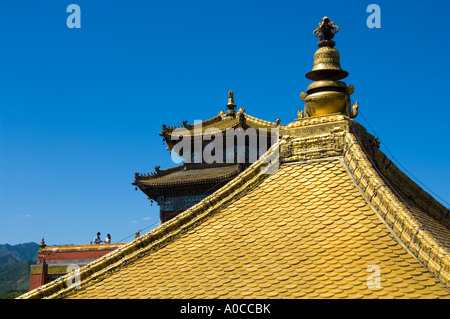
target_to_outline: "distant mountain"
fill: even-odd
[[[0,245],[0,299],[5,298],[13,298],[27,291],[29,287],[30,269],[30,265],[36,263],[38,249],[39,245],[36,243],[23,243],[25,244],[11,245],[8,244]]]
[[[0,256],[9,255],[13,257],[20,262],[28,260],[36,260],[39,246],[37,243],[32,242],[26,243],[14,245],[5,244],[3,245],[0,244]],[[1,266],[1,261],[0,264]]]

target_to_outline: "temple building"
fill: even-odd
[[[32,290],[59,278],[65,275],[72,270],[88,264],[96,259],[101,257],[123,245],[123,243],[99,244],[75,245],[67,245],[47,246],[44,241],[43,238],[38,248],[37,263],[31,266],[30,273],[30,279],[29,290]]]
[[[160,207],[160,221],[165,222],[199,202],[236,177],[261,155],[265,153],[275,137],[272,133],[272,129],[277,127],[281,121],[270,122],[253,117],[246,113],[244,108],[240,108],[237,112],[234,100],[234,92],[230,90],[226,113],[221,110],[216,117],[197,123],[189,124],[184,120],[181,127],[163,125],[161,135],[168,146],[168,150],[176,153],[183,162],[181,165],[162,170],[157,166],[154,173],[148,174],[135,173],[135,179],[132,183],[147,195],[148,199],[156,202]],[[188,140],[187,149],[177,148],[187,136]],[[227,148],[226,136],[232,136],[232,142]],[[210,147],[209,153],[212,161],[208,161],[204,155]],[[242,140],[242,146],[238,149],[240,139]],[[222,139],[222,144],[217,142]]]
[[[251,160],[252,152],[250,148],[242,163],[209,163],[176,146],[185,139],[174,140],[174,128],[163,127],[162,135],[171,149],[184,158],[182,165],[148,175],[136,174],[134,182],[148,197],[160,202],[163,224],[79,269],[77,285],[71,283],[73,276],[69,274],[25,294],[19,298],[321,298],[450,298],[450,220],[448,210],[405,175],[379,148],[379,141],[354,119],[358,116],[358,102],[352,105],[350,95],[354,93],[354,87],[342,81],[349,74],[341,68],[339,53],[335,48],[334,36],[340,29],[326,16],[313,33],[319,40],[312,70],[305,75],[312,82],[301,96],[304,106],[297,119],[287,125],[259,120],[235,110],[231,103],[228,111],[202,123],[201,137],[210,126],[221,132],[236,125],[255,128],[260,139],[268,138],[268,127],[278,137],[256,161]],[[195,135],[195,127],[183,123],[177,133]],[[197,149],[209,150],[208,146],[198,142]],[[187,196],[200,196],[190,200]]]

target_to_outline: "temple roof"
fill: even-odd
[[[277,127],[277,122],[271,122],[256,118],[246,113],[244,109],[241,110],[232,115],[220,114],[207,120],[199,122],[201,125],[201,130],[199,125],[197,130],[195,130],[195,124],[188,124],[185,121],[185,126],[177,126],[169,127],[164,125],[160,135],[169,140],[172,133],[177,129],[185,128],[186,130],[192,137],[200,135],[205,135],[205,131],[208,129],[216,129],[223,133],[225,133],[227,129],[235,129],[239,127],[244,127],[246,128],[251,127],[257,129],[265,128],[268,129]]]
[[[206,138],[212,134],[213,131],[220,131],[223,135],[227,129],[235,129],[239,127],[248,128],[254,128],[257,134],[259,129],[267,129],[270,135],[270,128],[275,128],[280,124],[280,120],[278,119],[274,122],[263,120],[252,116],[246,113],[244,108],[239,108],[237,112],[235,111],[236,105],[234,104],[233,91],[229,91],[229,101],[227,105],[228,111],[226,112],[220,111],[217,116],[211,118],[197,123],[188,124],[188,121],[183,121],[182,126],[172,126],[162,125],[162,132],[158,135],[162,136],[168,145],[169,151],[177,141],[172,141],[172,135],[176,129],[181,136],[188,135],[192,137],[201,136]]]
[[[237,114],[232,116],[228,116],[224,114],[220,114],[214,117],[207,120],[201,122],[201,132],[199,129],[199,133],[203,134],[207,129],[212,128],[216,128],[221,131],[225,132],[226,128],[235,128],[239,126],[239,124],[244,123],[249,127],[252,127],[256,129],[263,128],[272,128],[277,126],[276,122],[271,122],[256,118],[246,113],[243,108],[241,112],[244,120],[239,120]],[[160,136],[167,136],[171,134],[175,129],[183,127],[183,126],[170,127],[164,126]],[[190,135],[195,136],[194,129],[195,124],[187,124],[184,127],[192,134]]]
[[[265,164],[260,159],[219,190],[168,222],[81,269],[81,288],[65,287],[61,281],[51,283],[22,296],[31,298],[269,298],[450,298],[450,232],[447,218],[437,211],[446,210],[432,199],[420,193],[416,203],[407,203],[397,189],[406,188],[417,194],[420,188],[412,182],[400,182],[398,186],[391,186],[385,175],[396,176],[395,164],[387,166],[375,145],[371,156],[365,149],[371,139],[369,135],[355,128],[350,132],[343,132],[338,128],[353,122],[345,117],[333,122],[334,132],[314,136],[314,145],[321,145],[313,157],[309,159],[311,146],[301,134],[301,130],[311,130],[307,124],[287,130],[279,144],[281,164],[275,174],[262,174],[261,169]],[[329,137],[341,140],[332,143],[342,150],[338,156],[322,156],[330,153]],[[381,281],[379,287],[370,286],[371,275],[378,269]],[[437,207],[436,212],[426,211],[426,207]],[[409,180],[406,176],[397,175],[400,179]],[[329,118],[320,122],[330,122]]]

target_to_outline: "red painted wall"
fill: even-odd
[[[49,261],[64,260],[73,260],[76,264],[76,260],[87,259],[97,259],[111,252],[117,248],[117,246],[113,247],[105,247],[105,249],[98,249],[98,247],[90,249],[75,250],[55,251],[47,250],[38,252],[38,264],[42,263],[43,257],[47,263]],[[45,267],[43,273],[39,274],[30,274],[30,282],[29,289],[30,291],[38,287],[51,281],[48,276]]]
[[[38,254],[38,258],[45,257],[45,261],[60,260],[66,260],[89,259],[96,259],[101,257],[114,250],[115,248],[110,249],[94,250],[85,250],[63,251],[55,251],[57,252],[47,251],[41,252]]]

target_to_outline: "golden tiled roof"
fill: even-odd
[[[60,281],[22,297],[105,298],[450,298],[448,275],[448,254],[443,256],[450,239],[448,228],[441,228],[442,235],[438,243],[425,229],[415,234],[413,219],[388,187],[380,187],[374,192],[370,183],[377,183],[378,173],[371,171],[370,160],[361,152],[362,148],[351,133],[346,133],[343,156],[282,163],[275,175],[263,175],[258,172],[262,164],[259,160],[220,190],[165,224],[83,268],[81,275],[81,289],[65,288]],[[373,285],[377,273],[379,286]],[[393,204],[398,210],[389,210]]]
[[[299,164],[285,164],[257,188],[167,245],[112,274],[100,282],[90,285],[74,294],[70,298],[89,298],[96,297],[117,298],[125,296],[132,298],[291,298],[307,297],[330,298],[370,298],[421,297],[432,298],[448,296],[448,292],[397,241],[374,211],[367,204],[355,186],[340,159]],[[381,288],[371,290],[366,283],[372,273],[367,271],[370,265],[378,265],[381,276]]]

